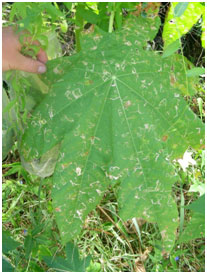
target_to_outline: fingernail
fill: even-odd
[[[44,66],[39,66],[38,69],[38,73],[42,73],[46,72],[46,67]]]

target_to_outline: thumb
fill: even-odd
[[[15,69],[24,71],[34,73],[42,73],[46,72],[46,68],[45,64],[39,61],[31,59],[33,58],[27,57],[26,57],[20,54],[19,54],[16,56]]]

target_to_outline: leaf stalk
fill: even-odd
[[[111,33],[112,33],[113,29],[114,18],[115,14],[115,3],[113,3],[113,10],[111,12],[109,22],[109,27],[108,32]]]

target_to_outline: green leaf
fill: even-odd
[[[48,247],[43,244],[44,245],[39,245],[38,250],[38,257],[40,261],[44,258],[42,257],[50,256],[48,257],[52,256],[52,253]]]
[[[203,107],[203,102],[202,98],[198,97],[197,100],[198,105],[201,119],[202,119]]]
[[[72,6],[72,2],[63,2],[63,4],[68,8],[66,9],[71,10]]]
[[[46,53],[47,51],[47,55],[49,60],[62,56],[62,50],[61,45],[58,39],[57,34],[55,31],[54,32],[50,32],[45,34],[46,37],[47,35],[48,41],[48,47]]]
[[[205,48],[205,13],[203,13],[202,16],[202,33],[201,37],[202,47]]]
[[[180,48],[180,43],[179,39],[177,40],[172,43],[165,49],[163,53],[162,58],[165,58],[172,55],[174,53]]]
[[[19,246],[20,246],[20,243],[17,242],[12,239],[10,233],[7,231],[2,231],[2,252],[5,254],[9,254],[7,253],[15,249]]]
[[[122,10],[120,6],[121,3],[116,3],[116,7],[115,16],[116,26],[118,30],[120,30],[122,25]]]
[[[89,272],[101,272],[101,264],[96,262],[92,263],[94,262],[91,261],[89,266],[87,267],[86,271]]]
[[[194,239],[202,237],[204,237],[205,233],[205,195],[203,195],[200,197],[195,201],[189,205],[184,208],[189,209],[193,211],[193,212],[192,216],[190,220],[187,224],[187,226],[184,231],[181,235],[179,239],[179,242],[187,242]]]
[[[174,15],[175,17],[179,17],[183,14],[187,7],[189,3],[187,2],[179,2],[175,7],[174,11]]]
[[[205,68],[196,67],[198,68],[194,68],[186,71],[187,77],[198,76],[204,74],[205,74]]]
[[[20,171],[21,169],[21,165],[17,166],[11,167],[11,169],[9,169],[5,174],[4,172],[3,176],[8,176],[16,173]]]
[[[200,180],[195,180],[191,186],[190,187],[189,192],[197,192],[201,195],[203,195],[205,192],[205,184],[199,181]]]
[[[77,10],[80,15],[81,17],[82,15],[82,18],[88,22],[93,24],[97,24],[97,23],[99,20],[99,16],[90,9],[85,9],[87,8],[79,3]]]
[[[170,83],[174,88],[178,88],[180,90],[183,95],[191,95],[191,96],[197,93],[197,85],[198,87],[200,81],[199,77],[195,76],[190,77],[186,79],[186,75],[184,72],[184,66],[187,70],[187,68],[192,69],[194,68],[194,66],[188,59],[181,55],[177,54],[173,54],[167,59],[169,64],[170,62],[171,64]]]
[[[43,259],[49,267],[54,269],[58,271],[59,272],[67,271],[70,272],[86,272],[86,268],[89,266],[91,258],[90,257],[90,256],[87,257],[82,260],[80,259],[78,249],[71,243],[67,243],[65,250],[66,254],[66,259],[65,259],[62,257],[55,257],[55,258],[47,256],[44,256]]]
[[[50,92],[32,114],[32,120],[28,122],[28,126],[22,139],[21,152],[25,158],[41,160],[41,156],[60,144],[58,159],[53,176],[53,187],[52,196],[56,219],[64,243],[78,235],[89,212],[94,209],[101,200],[108,186],[119,182],[118,200],[120,209],[119,214],[125,220],[135,217],[143,218],[151,222],[157,222],[161,231],[163,247],[168,251],[172,248],[175,238],[178,221],[178,214],[176,204],[171,196],[172,186],[177,179],[174,168],[170,161],[175,158],[182,156],[188,147],[200,148],[204,141],[204,127],[202,122],[191,110],[181,95],[181,91],[171,83],[171,76],[176,70],[171,56],[164,59],[156,52],[145,50],[148,41],[154,38],[158,30],[160,22],[158,17],[146,19],[140,17],[129,19],[121,32],[108,34],[98,30],[94,33],[83,37],[82,51],[74,56],[61,58],[48,62],[48,72],[43,76],[50,87]],[[185,76],[184,71],[181,66],[180,74]]]
[[[5,256],[2,256],[2,272],[14,272],[14,268],[13,267]]]
[[[60,20],[60,17],[63,17],[63,13],[59,10],[61,9],[56,8],[59,6],[54,5],[50,2],[40,2],[39,5],[41,8],[42,9],[46,11],[47,13],[48,14],[49,14],[52,20],[53,21]]]
[[[42,231],[45,225],[43,222],[42,224],[36,225],[32,231],[31,232],[32,237],[34,237]]]
[[[190,220],[187,225],[187,226],[181,235],[178,241],[181,242],[187,242],[194,239],[204,237],[205,233],[205,216],[202,214],[195,212],[192,216]]]
[[[166,48],[172,43],[188,32],[193,26],[195,24],[196,24],[200,17],[205,14],[205,7],[198,2],[189,2],[187,7],[184,12],[180,17],[175,17],[174,15],[174,11],[176,7],[178,4],[178,2],[171,2],[171,6],[164,24],[163,32],[164,48]]]
[[[17,103],[17,99],[13,99],[15,100],[10,101],[3,110],[3,114],[10,111],[15,105]],[[6,95],[6,94],[4,91],[3,93]]]
[[[34,246],[34,240],[32,236],[28,235],[27,235],[24,241],[25,257],[28,258],[29,258],[30,255],[32,251],[32,249]]]
[[[186,208],[191,210],[195,212],[195,213],[199,213],[205,215],[205,194],[204,194],[195,201],[186,207]]]
[[[63,20],[60,26],[61,27],[61,31],[64,33],[66,33],[68,29],[68,25],[66,20]]]
[[[28,5],[28,3],[24,2],[21,4],[17,2],[13,3],[11,10],[9,19],[11,23],[14,19],[16,15],[17,19],[23,18],[26,17],[26,9]]]

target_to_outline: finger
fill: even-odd
[[[46,68],[45,64],[37,60],[34,60],[29,57],[26,57],[20,54],[18,54],[15,59],[16,59],[15,62],[13,69],[15,69],[24,71],[34,73],[42,73],[46,72]]]
[[[41,47],[37,55],[37,58],[40,62],[45,63],[48,61],[48,58],[46,53]]]

